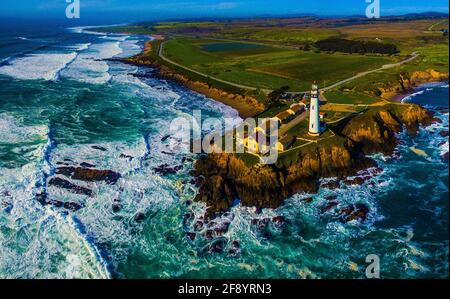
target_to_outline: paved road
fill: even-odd
[[[360,73],[352,77],[343,80],[331,85],[321,89],[322,91],[326,91],[329,90],[353,80],[357,79],[372,73],[380,71],[380,70],[384,70],[399,66],[412,61],[417,58],[419,54],[417,52],[413,52],[410,57],[404,60],[397,63],[384,65],[380,68]]]
[[[253,91],[258,89],[257,88],[245,85],[235,83],[220,79],[216,77],[210,76],[198,71],[180,64],[168,58],[163,55],[163,50],[165,42],[162,42],[160,46],[158,56],[165,61],[169,63],[189,71],[199,75],[203,77],[212,79],[219,82],[233,86],[239,88]],[[412,61],[420,55],[416,52],[413,52],[410,57],[404,60],[397,63],[390,64],[384,65],[380,68],[368,71],[362,72],[356,75],[333,84],[322,89],[322,91],[326,91],[334,88],[346,83],[362,77],[375,72],[388,69],[399,66]],[[298,92],[289,92],[289,94],[293,94],[309,92],[310,91],[302,91]],[[265,89],[261,90],[267,94],[273,90]]]

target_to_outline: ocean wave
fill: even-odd
[[[43,53],[29,54],[9,60],[7,65],[0,66],[0,74],[23,80],[36,80],[41,79],[49,81],[50,80],[56,80],[58,77],[58,73],[77,57],[77,52],[63,54],[61,53]]]
[[[0,278],[108,278],[108,272],[95,250],[76,230],[67,217],[71,217],[44,206],[34,199],[42,184],[43,174],[49,171],[45,156],[50,143],[42,143],[34,149],[34,158],[24,165],[16,168],[4,168],[0,166],[0,227],[0,256]],[[7,138],[9,142],[21,142],[36,134],[48,136],[49,130],[43,126],[25,126],[11,116],[1,114],[2,129],[7,130],[1,134]],[[64,255],[67,259],[59,259]],[[4,126],[5,122],[9,125]]]
[[[81,44],[77,44],[68,46],[65,46],[66,49],[78,51],[82,51],[87,49],[93,44],[91,43],[85,43]]]
[[[122,50],[119,46],[119,42],[105,42],[91,45],[87,51],[80,53],[76,59],[65,69],[61,72],[61,76],[65,78],[87,83],[98,84],[103,84],[107,82],[111,79],[111,75],[109,73],[109,66],[107,62],[102,60],[114,57],[122,52]]]
[[[0,143],[16,144],[17,143],[31,142],[34,140],[40,140],[44,139],[47,133],[47,126],[43,125],[31,126],[24,126],[20,124],[18,120],[14,117],[3,112],[0,116],[0,132],[2,137]]]

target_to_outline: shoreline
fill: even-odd
[[[251,95],[231,92],[215,87],[204,81],[191,78],[181,72],[177,72],[175,68],[166,64],[158,57],[149,57],[154,50],[154,42],[160,42],[164,39],[150,36],[152,39],[146,42],[140,54],[135,55],[127,58],[113,59],[126,63],[142,67],[150,67],[155,69],[158,77],[165,79],[173,80],[191,90],[199,93],[206,97],[219,102],[236,110],[240,117],[244,119],[258,115],[266,110],[266,106],[253,96]]]
[[[211,85],[203,80],[199,80],[188,75],[183,74],[183,72],[177,71],[176,66],[171,65],[161,60],[157,53],[155,57],[149,57],[154,49],[154,42],[161,42],[165,40],[164,36],[157,36],[147,35],[151,39],[146,41],[142,50],[139,54],[126,58],[118,59],[125,63],[130,63],[138,66],[155,68],[157,75],[164,79],[174,80],[185,87],[230,107],[236,110],[241,118],[245,119],[249,117],[254,117],[267,109],[266,105],[262,103],[253,96],[229,92]],[[411,95],[418,89],[427,84],[440,84],[449,82],[449,74],[440,72],[432,69],[424,71],[414,71],[406,77],[401,76],[399,82],[392,82],[392,86],[385,88],[380,88],[380,99],[385,99],[396,102],[401,102],[402,99]],[[157,45],[157,52],[159,52],[159,45]]]
[[[399,82],[395,83],[391,86],[387,88],[382,88],[382,93],[380,97],[392,101],[397,102],[401,102],[402,99],[411,95],[424,86],[431,84],[444,84],[449,82],[449,74],[441,72],[431,69],[424,71],[414,71],[407,77],[400,76]]]
[[[448,80],[439,80],[437,81],[430,81],[418,84],[418,85],[412,88],[409,92],[405,93],[399,93],[390,99],[392,100],[392,101],[404,103],[403,100],[427,88],[431,88],[450,84]]]

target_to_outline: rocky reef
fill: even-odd
[[[348,181],[347,177],[356,175],[359,171],[376,166],[376,162],[367,155],[379,152],[391,156],[399,141],[395,135],[405,128],[410,134],[415,134],[421,125],[427,126],[433,122],[433,116],[431,112],[417,105],[388,104],[384,106],[374,107],[366,112],[343,121],[331,128],[337,136],[326,140],[306,146],[292,153],[281,155],[275,165],[265,165],[247,166],[243,160],[233,154],[212,154],[204,156],[196,162],[193,174],[197,179],[199,190],[196,200],[204,202],[208,205],[207,217],[213,217],[230,209],[236,200],[240,200],[241,204],[245,206],[255,206],[259,208],[275,208],[281,205],[285,199],[297,193],[302,192],[314,193],[318,191],[320,178],[327,178],[334,177],[345,182],[358,183],[358,180]],[[358,213],[353,214],[354,208],[343,212],[348,219],[358,218],[363,219],[366,212],[359,206]]]

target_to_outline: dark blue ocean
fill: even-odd
[[[237,240],[241,249],[238,256],[223,254],[200,254],[199,244],[186,237],[187,227],[183,220],[187,213],[202,215],[205,209],[201,204],[185,205],[194,198],[197,190],[190,174],[195,156],[185,151],[173,151],[176,140],[168,138],[170,120],[180,116],[189,117],[193,109],[201,109],[204,116],[223,117],[237,117],[236,111],[176,84],[156,77],[153,71],[103,59],[131,56],[139,53],[147,37],[96,33],[85,27],[72,28],[25,26],[3,27],[0,32],[0,278],[91,278],[95,277],[142,278],[365,278],[366,255],[375,254],[380,257],[382,278],[448,278],[448,161],[445,156],[449,149],[448,136],[448,84],[435,84],[422,87],[404,101],[412,102],[431,108],[441,121],[421,130],[415,138],[402,133],[400,137],[403,141],[397,150],[397,158],[374,157],[383,169],[381,174],[359,186],[344,186],[336,190],[323,189],[316,195],[300,194],[288,200],[283,207],[258,213],[254,208],[237,207],[217,221],[230,222],[229,230],[223,237],[228,240],[227,249]],[[86,163],[121,173],[122,177],[115,185],[81,182],[82,186],[93,190],[93,196],[80,195],[47,184],[48,178],[54,175],[57,164],[63,162]],[[340,206],[362,203],[369,207],[370,213],[366,222],[343,223],[320,210],[329,196],[336,196]],[[282,228],[273,227],[263,234],[251,223],[255,219],[271,218],[282,214],[288,221]],[[81,203],[83,208],[75,212],[51,205],[42,206],[35,197],[42,193],[55,200]],[[179,166],[177,174],[163,175],[154,170],[164,164]],[[122,206],[118,212],[111,207],[119,200]],[[135,221],[137,215],[146,214],[144,221]],[[313,203],[306,203],[303,199],[310,196],[314,197]]]

